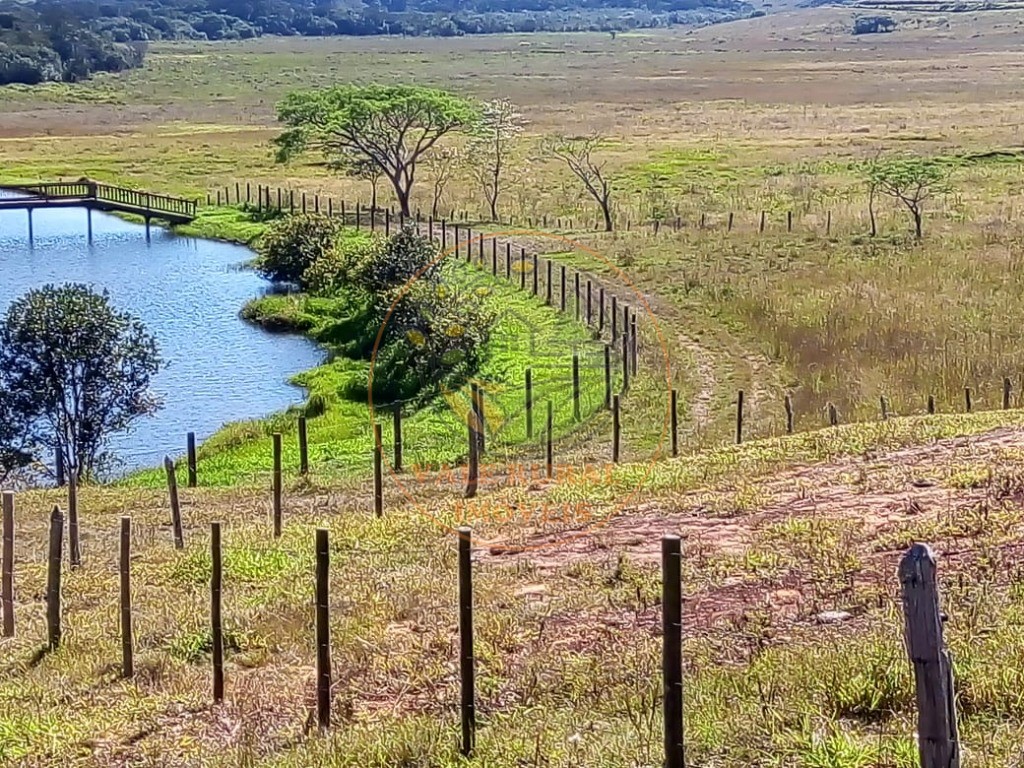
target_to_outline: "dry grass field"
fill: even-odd
[[[891,34],[852,37],[853,8],[787,11],[728,25],[618,35],[538,35],[424,39],[294,39],[154,46],[144,69],[73,86],[0,90],[0,179],[94,176],[158,191],[196,195],[245,180],[366,201],[367,185],[333,176],[317,161],[278,166],[270,153],[274,103],[289,90],[346,81],[413,81],[519,104],[529,124],[503,211],[518,226],[549,227],[605,256],[607,264],[578,251],[554,256],[599,273],[621,267],[654,310],[642,327],[644,356],[658,355],[655,321],[669,351],[683,411],[684,457],[650,466],[634,453],[602,483],[568,479],[489,488],[468,507],[427,479],[411,505],[389,484],[385,519],[373,520],[366,484],[318,476],[289,482],[285,537],[269,539],[267,477],[259,473],[244,487],[186,493],[187,552],[171,550],[164,494],[126,487],[83,489],[85,567],[66,574],[66,647],[32,662],[43,639],[45,514],[60,498],[42,490],[18,498],[18,639],[0,644],[0,762],[28,766],[346,767],[643,768],[660,764],[658,535],[684,534],[686,726],[692,764],[835,768],[915,765],[913,686],[900,638],[895,565],[908,543],[924,539],[938,548],[959,688],[965,763],[992,767],[1018,764],[1024,727],[1019,560],[1024,440],[1020,410],[959,416],[967,386],[979,411],[999,408],[1002,377],[1012,378],[1015,407],[1024,404],[1024,353],[1018,340],[1024,319],[1024,11],[896,15],[902,26]],[[881,150],[956,158],[951,193],[927,209],[923,242],[913,241],[905,213],[881,201],[878,237],[868,236],[866,189],[856,164]],[[506,546],[476,550],[481,735],[475,760],[458,758],[455,539],[447,526],[462,521]],[[313,528],[331,529],[336,728],[323,739],[308,732],[313,680]],[[614,181],[618,232],[593,232],[594,211],[558,165],[538,151],[546,134],[599,132]],[[117,679],[115,527],[122,513],[134,516],[139,676]],[[228,702],[213,708],[209,695],[208,522],[225,520]],[[528,513],[543,502],[582,504],[607,522],[577,539],[565,537],[571,521],[537,523]],[[479,222],[483,201],[463,172],[443,203]],[[737,389],[746,391],[748,444],[729,448]],[[663,408],[664,391],[625,402],[642,415]],[[785,394],[793,396],[799,435],[783,438]],[[819,431],[831,402],[845,425]],[[851,614],[836,626],[816,618],[827,609]],[[883,394],[899,419],[876,422]],[[931,393],[941,413],[920,416]]]

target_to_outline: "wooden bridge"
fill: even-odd
[[[196,218],[198,201],[138,191],[101,183],[83,180],[76,182],[62,182],[12,186],[4,185],[3,189],[20,194],[15,197],[0,198],[0,212],[7,210],[27,210],[29,215],[30,238],[32,227],[32,212],[41,209],[84,207],[89,211],[89,232],[91,240],[91,211],[96,210],[136,215],[144,218],[148,231],[151,220],[156,219],[173,224],[188,223]]]

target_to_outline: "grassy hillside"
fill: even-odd
[[[84,565],[64,572],[65,645],[55,653],[36,655],[45,638],[43,594],[47,510],[61,498],[51,491],[18,496],[16,573],[18,637],[2,643],[0,756],[17,765],[335,766],[584,765],[606,768],[658,764],[660,751],[659,535],[670,532],[684,535],[686,729],[690,759],[697,763],[850,767],[915,764],[913,684],[904,655],[894,573],[899,556],[912,540],[937,545],[959,693],[963,746],[978,766],[1004,765],[1016,752],[1024,727],[1018,670],[1019,582],[1013,560],[1019,538],[1024,414],[1008,413],[893,420],[756,443],[659,464],[652,483],[624,507],[619,505],[643,467],[624,465],[599,487],[582,479],[498,483],[468,506],[441,480],[413,506],[389,480],[385,517],[373,518],[366,483],[338,483],[319,476],[287,484],[284,536],[271,539],[266,488],[183,491],[186,550],[171,547],[166,494],[150,489],[86,488],[81,493]],[[458,758],[455,523],[469,522],[483,544],[474,549],[479,735],[475,760]],[[326,737],[310,732],[314,677],[313,530],[330,529],[334,727]],[[223,520],[227,701],[211,705],[209,642],[209,522]],[[118,680],[116,535],[119,515],[132,514],[136,679]],[[539,519],[535,510],[567,502],[590,504],[601,523],[572,539],[566,521]],[[837,623],[821,623],[823,611],[844,611]]]

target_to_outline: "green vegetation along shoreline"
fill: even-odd
[[[371,471],[373,454],[372,419],[381,424],[385,447],[393,442],[393,409],[372,412],[364,392],[371,373],[371,363],[337,354],[336,334],[343,300],[292,293],[256,297],[240,310],[241,319],[272,332],[295,332],[324,345],[331,357],[325,364],[293,376],[292,383],[306,390],[305,404],[261,418],[226,424],[199,446],[200,484],[211,486],[247,485],[270,472],[272,434],[282,433],[285,475],[299,474],[297,416],[307,416],[310,461],[318,477],[339,479]],[[486,393],[485,408],[492,456],[539,452],[544,433],[546,402],[552,402],[554,438],[562,439],[600,414],[604,401],[603,347],[585,326],[545,305],[542,299],[462,263],[453,263],[455,281],[485,295],[485,305],[495,310],[496,320],[474,379]],[[440,469],[464,463],[466,453],[465,414],[470,401],[467,388],[443,392],[423,405],[403,410],[403,441],[406,467]],[[270,225],[242,207],[206,208],[192,224],[173,228],[179,234],[252,246]],[[158,487],[166,481],[161,467],[131,473],[120,484],[135,487]],[[532,369],[534,401],[532,437],[528,436],[523,388],[527,369]],[[580,416],[575,418],[571,397],[572,353],[580,355]],[[370,239],[368,234],[345,228],[343,239]],[[613,386],[618,387],[618,371],[614,372]]]

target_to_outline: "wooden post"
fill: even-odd
[[[309,470],[308,449],[308,435],[307,422],[305,416],[299,416],[297,429],[298,433],[298,440],[300,456],[300,466],[299,470],[301,475],[307,475]]]
[[[1002,406],[1004,410],[1010,409],[1011,401],[1011,383],[1009,377],[1004,377],[1003,382]]]
[[[553,408],[552,403],[549,399],[547,402],[546,423],[546,475],[547,479],[552,479],[554,474],[553,463]]]
[[[175,549],[184,549],[183,530],[176,476],[176,469],[174,463],[169,457],[165,457],[164,464],[166,474],[171,507],[172,525]]]
[[[670,393],[670,417],[671,439],[671,453],[672,457],[678,457],[678,425],[677,402],[677,390],[673,388]]]
[[[401,403],[396,403],[393,413],[393,467],[395,472],[401,472],[403,465],[403,449],[402,426]]]
[[[527,368],[525,372],[525,403],[526,433],[527,439],[533,439],[533,402],[532,379],[532,368]]]
[[[505,245],[505,276],[506,280],[511,280],[511,243],[507,241]]]
[[[280,433],[274,433],[272,437],[273,455],[272,483],[273,499],[273,520],[274,538],[280,538],[282,531],[283,482],[282,473],[282,438]]]
[[[970,387],[965,387],[965,408],[967,413],[970,413],[972,410],[972,395]]]
[[[917,739],[921,768],[957,768],[959,764],[959,744],[951,661],[943,640],[943,617],[941,612],[934,557],[928,545],[914,544],[902,558],[899,568],[905,624],[905,640],[909,659],[914,669],[918,716]]]
[[[377,517],[382,517],[383,513],[382,463],[382,445],[381,428],[380,424],[375,423],[373,426],[373,439],[374,443],[373,452],[373,477],[374,499],[374,512]]]
[[[880,397],[880,403],[881,419],[885,422],[888,418],[888,404],[884,395]]]
[[[728,216],[728,220],[727,231],[731,232],[733,227],[734,219],[734,213],[730,212]]]
[[[301,212],[306,215],[307,209],[307,197],[305,192],[301,192]]]
[[[620,440],[621,434],[620,411],[620,395],[613,395],[612,416],[613,414],[612,457],[613,463],[618,463],[620,458]]]
[[[792,211],[787,211],[787,232],[792,232],[793,216]]]
[[[826,235],[830,237],[831,231],[832,215],[831,211],[827,211],[826,231]]]
[[[664,768],[684,768],[684,756],[682,655],[682,597],[681,574],[681,539],[674,535],[665,535],[662,539],[662,608],[663,648],[662,659],[664,706]]]
[[[611,408],[612,388],[611,353],[611,344],[604,344],[604,373],[605,391],[604,406],[607,410]]]
[[[48,565],[48,575],[46,596],[47,610],[48,650],[53,651],[59,648],[62,636],[61,619],[61,576],[63,533],[63,516],[59,507],[54,506],[50,519]]]
[[[593,316],[592,307],[592,283],[589,278],[586,283],[586,311],[585,313],[586,323],[588,327],[592,325]]]
[[[932,416],[935,412],[935,403],[933,395],[929,394],[927,401],[927,413]]]
[[[479,235],[477,240],[478,250],[478,255],[479,267],[482,269],[484,266],[485,259],[484,248],[484,234]]]
[[[491,250],[492,262],[492,276],[497,276],[498,272],[497,247],[497,241],[493,236],[491,239],[492,246]]]
[[[390,209],[385,209],[384,214],[385,234],[386,238],[390,236]]]
[[[838,413],[835,405],[831,401],[828,405],[828,414],[830,426],[834,427],[838,426]]]
[[[572,360],[572,382],[573,404],[573,419],[578,422],[581,418],[580,397],[579,354],[574,352]]]
[[[580,289],[581,285],[579,271],[574,272],[574,294],[575,298],[574,303],[574,318],[578,323],[581,318],[581,300]]]
[[[599,305],[598,314],[598,329],[599,333],[603,332],[605,324],[605,290],[603,286],[600,286],[598,292],[598,301]]]
[[[560,310],[563,314],[566,309],[566,268],[563,263],[560,267]]]
[[[133,653],[132,610],[130,572],[131,548],[131,516],[122,516],[120,528],[120,555],[119,564],[120,586],[120,622],[122,649],[122,677],[131,678],[134,674]]]
[[[447,250],[447,222],[444,218],[441,221],[441,244],[442,250]]]
[[[468,757],[472,754],[475,744],[475,667],[473,633],[473,607],[471,557],[471,529],[462,526],[459,530],[458,559],[459,577],[459,621],[461,698],[460,707],[462,735],[461,754]]]
[[[629,344],[628,327],[621,336],[622,374],[623,376],[622,391],[625,392],[629,389],[630,379],[630,363]]]
[[[792,401],[791,396],[787,394],[784,400],[784,404],[786,416],[786,430],[787,434],[793,434],[794,424],[794,418]]]
[[[14,519],[15,497],[13,492],[3,491],[2,496],[2,586],[3,632],[3,637],[13,637],[15,633],[14,598],[13,591],[14,539]]]
[[[241,200],[240,189],[240,183],[236,181],[235,186],[235,190],[236,204],[240,204]],[[248,189],[248,184],[247,187]]]
[[[469,442],[468,453],[466,498],[473,498],[477,495],[479,467],[479,444],[476,432],[476,412],[472,406],[467,413],[468,436]]]
[[[742,443],[743,423],[743,412],[744,394],[742,390],[738,391],[736,418],[736,443],[738,444]]]
[[[187,461],[188,487],[193,488],[197,487],[197,464],[196,441],[194,432],[187,432]]]
[[[320,199],[319,194],[314,194],[314,212],[318,215],[320,212]]]
[[[330,638],[329,597],[329,530],[320,527],[316,532],[316,562],[315,627],[317,651],[316,673],[317,677],[317,723],[322,732],[330,727],[332,674]]]
[[[765,231],[766,215],[765,211],[762,211],[760,219],[759,232],[762,233]]]
[[[221,535],[221,522],[211,522],[211,628],[212,650],[213,684],[213,700],[215,704],[222,702],[224,697],[223,640],[222,613],[222,583],[223,577]]]
[[[546,302],[548,306],[553,306],[553,263],[550,259],[546,259]]]
[[[617,297],[613,295],[611,298],[610,316],[611,322],[611,339],[612,343],[616,343],[618,334],[617,331],[617,320],[618,316],[617,301]]]
[[[69,546],[69,564],[73,569],[81,565],[80,537],[78,511],[77,488],[77,467],[72,467],[69,473],[68,492],[68,524]]]
[[[631,373],[636,376],[638,369],[638,339],[636,313],[631,313],[629,329],[630,329],[630,347]]]

